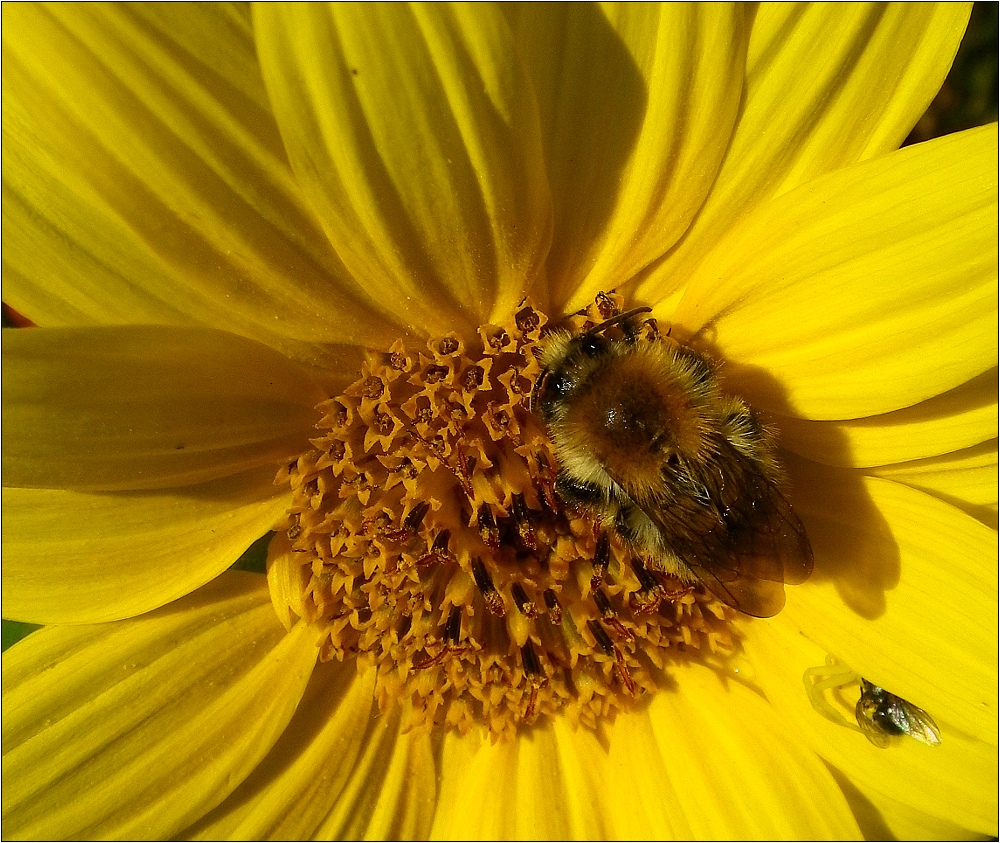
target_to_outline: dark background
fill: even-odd
[[[976,2],[974,6],[967,30],[952,68],[935,100],[913,130],[905,143],[914,143],[996,121],[998,116],[998,10],[1000,6],[997,2]]]

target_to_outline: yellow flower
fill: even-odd
[[[580,837],[827,838],[996,835],[997,800],[996,290],[997,132],[995,124],[895,152],[944,79],[969,14],[966,5],[512,5],[262,5],[21,5],[4,9],[4,300],[41,327],[4,333],[4,616],[50,625],[11,648],[3,660],[4,833],[8,838],[167,837]],[[779,430],[793,500],[815,550],[815,572],[775,619],[732,623],[743,654],[725,671],[696,660],[670,662],[653,693],[589,728],[555,713],[494,742],[485,729],[409,728],[402,706],[378,712],[374,671],[319,658],[316,627],[294,619],[277,538],[272,542],[271,579],[225,569],[287,514],[294,493],[272,482],[278,464],[310,450],[320,401],[343,392],[362,372],[363,350],[450,334],[472,343],[480,325],[509,323],[526,294],[554,321],[614,289],[723,362],[726,382]],[[938,748],[907,740],[879,750],[849,726],[853,700],[825,694],[842,724],[820,715],[802,681],[823,674],[828,656],[932,714],[942,732]]]

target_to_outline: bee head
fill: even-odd
[[[628,320],[637,313],[650,312],[651,308],[641,307],[614,316],[583,333],[575,336],[563,331],[552,333],[546,340],[545,347],[540,360],[543,369],[533,385],[528,408],[539,413],[544,421],[549,422],[557,414],[559,407],[569,400],[580,385],[584,383],[600,362],[612,350],[612,341],[602,334],[611,326],[622,323],[628,326]]]

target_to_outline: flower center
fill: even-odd
[[[475,340],[448,334],[415,351],[398,340],[388,352],[369,354],[360,378],[339,397],[323,402],[315,447],[280,472],[279,481],[291,483],[295,500],[284,524],[295,572],[289,579],[301,588],[291,606],[322,631],[321,658],[353,658],[377,670],[376,693],[382,709],[401,703],[413,725],[442,722],[463,732],[480,723],[499,736],[558,713],[590,727],[655,688],[663,665],[694,647],[704,659],[726,660],[734,651],[728,623],[734,612],[705,590],[643,563],[613,531],[606,531],[585,508],[566,504],[555,488],[557,463],[546,429],[529,408],[546,317],[526,300],[508,324],[481,327]],[[619,312],[622,300],[601,294],[593,306],[568,320],[570,330],[585,330]]]

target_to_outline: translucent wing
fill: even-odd
[[[940,731],[936,723],[926,711],[862,678],[861,683],[862,693],[856,706],[856,718],[861,729],[872,743],[882,748],[889,746],[892,737],[904,735],[931,746],[935,746],[941,743]]]
[[[930,746],[939,745],[941,741],[939,728],[927,712],[899,697],[886,693],[888,698],[885,707],[885,715],[902,733]]]
[[[756,463],[720,438],[716,443],[716,457],[700,466],[690,485],[695,491],[678,492],[676,483],[665,482],[662,490],[633,502],[658,529],[664,547],[692,571],[717,598],[746,614],[766,618],[777,614],[785,603],[783,583],[801,584],[812,573],[813,553],[803,526],[776,485],[764,475]]]
[[[871,743],[882,749],[890,747],[892,736],[879,727],[874,720],[862,713],[856,708],[856,719],[862,731]],[[861,707],[861,701],[857,705]]]

